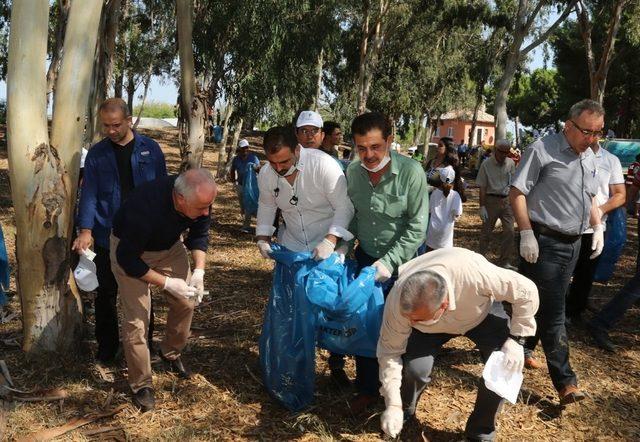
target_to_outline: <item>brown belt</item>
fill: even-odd
[[[509,195],[504,195],[488,193],[487,196],[489,196],[499,198],[505,198]]]
[[[540,235],[542,235],[553,238],[564,243],[573,243],[580,239],[582,235],[571,235],[565,234],[549,228],[543,225],[536,223],[532,223],[532,230]]]

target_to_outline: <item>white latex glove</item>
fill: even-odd
[[[483,223],[486,223],[488,220],[488,213],[485,206],[480,206],[479,215]]]
[[[345,262],[346,255],[349,251],[349,247],[347,243],[343,243],[343,244],[335,249],[335,253],[337,253],[342,264]]]
[[[189,280],[188,285],[196,289],[197,290],[195,300],[195,304],[199,305],[202,300],[204,289],[204,269],[194,269]]]
[[[271,246],[269,242],[263,240],[259,240],[258,242],[257,240],[257,246],[259,250],[262,257],[266,259],[271,259],[270,255],[269,255],[272,251]]]
[[[602,224],[598,224],[595,226],[593,226],[593,230],[594,230],[592,238],[592,244],[591,249],[594,252],[590,255],[590,259],[593,259],[597,257],[602,253],[604,245],[604,227]]]
[[[334,252],[335,248],[335,244],[327,238],[323,238],[323,239],[314,249],[312,253],[312,257],[317,261],[321,261],[326,259]]]
[[[188,285],[184,279],[176,278],[166,277],[163,289],[167,291],[175,296],[181,296],[187,298],[191,298],[197,294],[197,289]]]
[[[394,438],[401,432],[403,425],[404,415],[403,411],[401,407],[394,405],[390,405],[392,406],[387,407],[381,416],[381,427],[384,433],[390,437]]]
[[[509,337],[502,346],[501,350],[504,354],[503,362],[506,369],[516,372],[522,372],[524,365],[524,355],[523,346],[518,343]]]
[[[530,230],[520,230],[520,254],[527,262],[532,263],[536,263],[538,258],[539,252],[538,244],[534,234],[533,230],[529,229]]]
[[[386,281],[392,276],[391,273],[387,268],[380,260],[376,261],[371,265],[376,269],[375,277],[375,281],[378,282],[384,282]]]

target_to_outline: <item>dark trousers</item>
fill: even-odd
[[[413,329],[408,341],[406,351],[403,357],[403,369],[401,391],[403,406],[406,414],[414,414],[418,400],[430,381],[434,362],[442,346],[457,335],[438,333],[425,333]],[[480,380],[474,409],[467,422],[465,432],[467,437],[478,440],[493,440],[495,436],[495,427],[496,417],[503,402],[502,398],[487,388],[484,382]],[[484,363],[494,351],[500,349],[508,337],[509,331],[507,319],[489,314],[480,324],[464,335],[474,342],[480,351]]]
[[[592,245],[593,233],[582,234],[579,255],[573,275],[573,279],[569,289],[566,301],[566,317],[578,317],[586,310],[596,268],[600,258],[590,259],[590,255],[594,252],[591,249]]]
[[[569,358],[569,347],[565,324],[565,312],[566,294],[580,251],[580,240],[567,243],[554,238],[536,233],[539,249],[538,261],[532,265],[521,258],[520,273],[532,280],[538,288],[540,303],[536,316],[537,332],[535,336],[528,339],[525,345],[525,354],[530,354],[540,340],[546,357],[549,373],[554,386],[558,391],[567,385],[577,385],[577,378],[570,365]]]
[[[96,291],[95,306],[95,335],[98,347],[96,358],[103,362],[109,362],[113,360],[118,350],[119,344],[119,337],[117,303],[117,297],[118,285],[111,269],[109,251],[110,250],[94,244],[96,271],[99,286]],[[153,307],[152,306],[149,328],[149,345],[151,348],[151,339],[153,335],[154,321]]]
[[[614,327],[617,322],[621,319],[629,308],[633,306],[636,301],[640,298],[640,270],[637,270],[635,274],[625,285],[603,308],[592,320],[591,323],[594,327],[602,329],[607,331]]]
[[[361,356],[355,356],[356,366],[356,378],[355,383],[358,393],[376,396],[379,394],[380,383],[379,380],[379,368],[377,358],[372,358]],[[365,253],[358,247],[355,251],[355,256],[357,263],[357,272],[359,272],[365,267],[372,265],[378,258],[371,257]],[[344,368],[344,355],[331,353],[328,363],[331,370]],[[385,299],[392,288],[397,279],[397,275],[392,277],[382,285]]]

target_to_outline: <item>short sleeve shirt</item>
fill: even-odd
[[[569,235],[581,235],[589,226],[589,221],[592,197],[596,195],[598,186],[595,178],[597,169],[594,154],[590,150],[578,155],[569,145],[563,133],[548,135],[532,143],[525,152],[516,172],[512,185],[525,195],[530,219],[533,223],[538,223],[558,232]]]
[[[597,189],[596,200],[599,206],[605,204],[610,197],[610,185],[625,184],[624,176],[621,164],[617,157],[600,146],[597,152],[593,154],[595,159],[597,169],[595,177],[597,181],[598,191]],[[602,221],[605,226],[607,215],[604,215]],[[592,229],[588,228],[585,233],[592,233]]]
[[[504,196],[508,195],[515,173],[515,164],[513,160],[507,157],[501,166],[493,156],[487,160],[483,161],[480,167],[476,181],[477,185],[486,189],[486,193],[489,194]]]
[[[429,226],[427,232],[426,239],[426,243],[430,248],[435,249],[453,247],[454,224],[455,218],[461,215],[463,210],[462,202],[459,193],[452,189],[446,197],[440,189],[436,189],[431,193]]]
[[[260,163],[258,158],[254,153],[249,153],[245,159],[240,158],[240,156],[236,155],[233,160],[233,166],[236,171],[238,184],[242,185],[243,184],[247,166],[249,164],[259,165]]]

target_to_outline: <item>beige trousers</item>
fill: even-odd
[[[515,253],[514,226],[514,217],[508,197],[501,198],[489,195],[487,195],[485,201],[485,205],[488,215],[488,221],[483,224],[480,241],[480,253],[486,256],[492,239],[492,233],[498,219],[500,219],[502,224],[502,231],[500,235],[500,247],[498,265],[511,264]]]
[[[112,271],[118,283],[118,297],[124,319],[121,326],[121,336],[128,369],[128,381],[134,393],[145,387],[152,387],[152,374],[149,350],[147,344],[147,335],[149,323],[151,301],[149,284],[140,279],[128,276],[118,264],[115,254],[119,239],[111,234],[110,249]],[[160,346],[163,355],[169,359],[177,359],[188,340],[194,308],[194,300],[175,296],[165,291],[166,298],[169,308],[166,322],[165,335]],[[181,241],[177,241],[169,250],[142,253],[141,259],[152,269],[166,276],[179,278],[187,280],[190,275],[189,261],[186,249]]]

